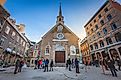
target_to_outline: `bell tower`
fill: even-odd
[[[58,14],[56,23],[60,23],[64,24],[64,20],[63,22],[64,18],[62,15],[61,4],[60,2],[59,12],[59,16]]]

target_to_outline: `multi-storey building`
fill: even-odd
[[[1,47],[0,51],[1,49],[0,53],[0,57],[3,61],[4,59],[4,63],[12,65],[14,64],[16,58],[19,57],[23,57],[25,53],[28,46],[27,44],[28,42],[27,38],[20,32],[19,31],[17,28],[15,21],[16,20],[14,20],[10,18],[10,14],[3,8],[4,7],[0,5],[0,49]]]
[[[86,62],[84,61],[89,61],[89,63],[91,59],[90,54],[89,47],[87,39],[87,37],[86,37],[81,41],[80,46],[80,48],[82,56],[82,60],[84,64]]]
[[[88,22],[84,27],[86,31],[87,39],[87,41],[89,45],[90,53],[92,57],[92,60],[99,60],[101,58],[105,58],[103,57],[109,56],[111,59],[114,58],[118,57],[121,58],[121,5],[117,2],[114,0],[107,0],[104,4],[95,14]]]

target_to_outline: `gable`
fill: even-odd
[[[57,24],[46,33],[43,37],[45,37],[49,34],[53,33],[57,33],[57,29],[59,25],[63,26],[62,34],[63,32],[64,34],[67,33],[71,34],[77,38],[79,39],[79,37],[75,34],[66,26],[63,24],[59,23]]]

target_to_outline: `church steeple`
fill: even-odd
[[[59,12],[59,16],[58,14],[56,23],[62,23],[63,25],[64,21],[63,22],[64,17],[62,15],[61,4],[60,2]]]

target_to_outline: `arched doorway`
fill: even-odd
[[[103,58],[109,57],[109,54],[104,51],[101,52]]]
[[[55,50],[55,63],[65,63],[65,59],[66,57],[65,52],[65,48],[64,47],[60,45],[56,45]]]
[[[121,47],[118,48],[118,49],[120,53],[121,56]]]
[[[116,49],[110,49],[109,51],[111,55],[112,59],[114,59],[118,57],[119,59],[118,51],[117,53]]]

